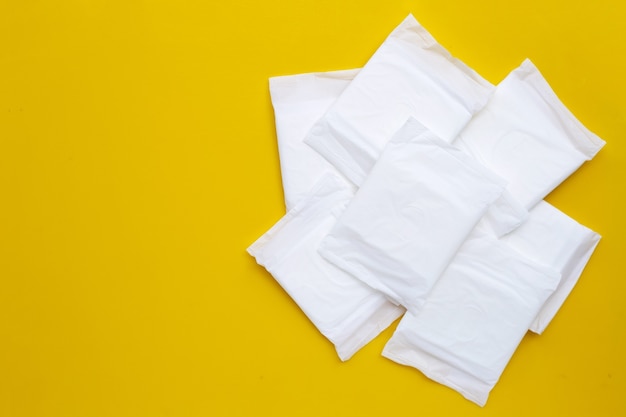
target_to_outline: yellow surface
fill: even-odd
[[[204,1],[2,0],[0,8],[0,416],[379,416],[383,415],[466,416],[613,416],[626,415],[626,288],[625,270],[626,92],[626,5],[619,1],[528,0],[524,2],[409,0]],[[340,363],[332,348],[269,275],[244,250],[282,215],[284,211],[273,118],[266,81],[270,75],[360,67],[409,11],[446,47],[494,83],[528,56],[536,63],[565,103],[589,127],[606,140],[608,146],[549,197],[549,201],[604,237],[572,296],[543,336],[526,336],[483,410],[416,372],[379,356],[390,329],[346,363]]]

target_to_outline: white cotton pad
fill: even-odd
[[[578,168],[583,162],[592,158],[603,146],[605,142],[581,124],[558,98],[536,67],[527,59],[500,83],[488,104],[462,131],[453,144],[469,153],[508,182],[507,191],[527,208],[531,208]]]
[[[348,359],[400,316],[405,310],[389,302],[385,297],[319,256],[317,250],[320,241],[328,232],[353,195],[352,186],[335,176],[328,174],[275,225],[247,249],[259,264],[265,267],[299,306],[320,332],[334,344],[338,354],[343,361]]]
[[[419,311],[432,287],[458,249],[488,208],[502,193],[504,185],[499,179],[467,155],[438,138],[414,119],[409,119],[389,142],[373,169],[326,238],[322,240],[319,251],[322,256],[372,287],[384,293],[391,300],[414,312]]]
[[[466,65],[451,56],[410,14],[389,36],[322,118],[313,127],[304,141],[328,160],[354,184],[360,185],[371,169],[387,142],[409,117],[413,117],[436,135],[447,142],[451,142],[476,112],[485,105],[494,87]]]
[[[600,235],[579,223],[546,202],[540,201],[530,212],[528,220],[518,229],[501,239],[519,252],[532,260],[560,271],[562,278],[555,292],[550,296],[537,315],[530,326],[530,330],[537,333],[542,333],[558,311],[577,282],[600,240]]]
[[[322,157],[303,142],[305,136],[310,129],[347,86],[359,70],[345,70],[319,73],[311,73],[274,77],[269,80],[271,98],[274,109],[284,195],[287,210],[291,209],[300,199],[308,193],[316,182],[326,173],[334,173],[339,176],[339,172]]]
[[[482,406],[540,308],[557,285],[560,277],[557,272],[528,260],[502,242],[484,234],[474,233],[466,241],[435,286],[419,314],[406,313],[385,348],[382,355],[398,363],[417,368],[428,377],[459,392],[466,398]]]

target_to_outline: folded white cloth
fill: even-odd
[[[511,72],[499,85],[486,107],[473,118],[453,143],[473,156],[487,167],[503,177],[508,183],[507,190],[527,208],[531,208],[578,168],[583,162],[590,159],[601,149],[605,142],[580,123],[558,98],[536,67],[529,60],[525,60],[520,67]]]
[[[505,183],[470,157],[434,135],[412,117],[391,139],[369,175],[327,236],[320,244],[319,252],[325,258],[386,295],[393,301],[414,312],[419,311],[434,284],[466,238],[491,204],[502,194]]]
[[[299,199],[306,195],[325,173],[332,173],[339,175],[338,171],[321,156],[303,142],[305,135],[347,86],[359,70],[345,70],[319,73],[310,73],[286,76],[272,77],[269,81],[272,104],[274,108],[277,138],[285,202],[287,210],[291,209]]]
[[[438,281],[419,314],[406,313],[384,349],[383,356],[402,364],[417,368],[430,378],[456,390],[468,399],[482,406],[538,311],[557,285],[560,277],[557,272],[528,260],[502,242],[488,235],[474,232],[465,242],[457,255]]]
[[[546,202],[540,201],[530,212],[528,220],[518,229],[501,239],[511,247],[532,260],[560,271],[562,278],[555,292],[550,296],[537,315],[530,327],[533,332],[541,334],[556,314],[577,282],[583,270],[601,238],[599,234],[580,224]]]
[[[316,250],[320,241],[335,223],[337,217],[344,209],[354,192],[351,185],[338,177],[326,174],[309,194],[301,199],[280,221],[248,248],[248,252],[263,266],[267,269],[299,306],[321,333],[334,344],[340,359],[347,360],[402,314],[404,310],[391,303],[382,295],[320,257]]]
[[[445,141],[451,142],[476,112],[484,106],[495,88],[470,68],[450,55],[410,14],[388,37],[328,111],[312,128],[305,141],[315,149],[356,185],[360,185],[369,172],[391,136],[412,116],[427,128]]]

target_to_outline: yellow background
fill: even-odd
[[[529,0],[521,2],[484,1],[394,0],[205,1],[1,0],[0,15],[0,416],[379,416],[383,415],[472,416],[617,416],[626,414],[626,202],[624,196],[626,176],[626,66],[625,3],[613,0]],[[527,335],[482,410],[458,394],[380,356],[391,328],[345,364],[267,272],[245,253],[245,248],[282,216],[284,210],[273,117],[267,79],[273,75],[361,67],[389,33],[410,12],[453,53],[495,84],[527,56],[535,62],[558,94],[583,123],[607,141],[606,147],[548,198],[553,204],[604,237],[571,297],[543,336]]]

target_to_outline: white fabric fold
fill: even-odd
[[[466,398],[481,406],[485,404],[488,396],[540,308],[556,287],[560,278],[559,273],[529,260],[510,248],[507,244],[490,236],[476,231],[465,242],[457,255],[438,281],[418,315],[407,311],[384,350],[382,355],[398,363],[417,368],[428,377],[459,392]]]
[[[328,173],[275,225],[248,248],[248,252],[275,278],[322,334],[333,343],[341,360],[347,360],[401,315],[405,310],[391,303],[382,295],[320,257],[317,252],[318,243],[328,232],[355,192],[351,185],[337,176]]]
[[[372,287],[387,295],[389,299],[413,312],[419,311],[432,287],[465,239],[476,225],[491,204],[502,195],[505,183],[470,157],[437,137],[412,117],[390,140],[369,175],[327,236],[321,242],[319,251],[322,256]]]
[[[473,156],[487,167],[508,181],[507,191],[527,208],[531,208],[543,198],[586,161],[591,159],[606,143],[583,125],[566,107],[559,99],[539,71],[530,60],[525,60],[520,66],[509,74],[497,87],[487,106],[476,115],[453,143]]]

